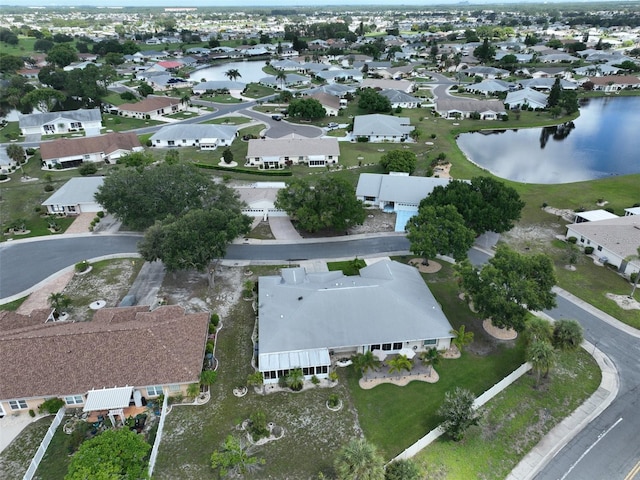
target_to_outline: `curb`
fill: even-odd
[[[599,387],[587,400],[545,435],[540,441],[517,465],[508,476],[506,480],[529,480],[534,478],[555,456],[566,445],[591,422],[603,412],[613,401],[618,394],[620,383],[617,369],[609,357],[589,342],[584,340],[582,347],[593,356],[602,372],[602,379]]]

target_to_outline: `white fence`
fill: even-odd
[[[504,389],[531,369],[530,363],[526,363],[521,366],[481,395],[477,397],[474,403],[474,407],[478,408],[486,403]],[[426,435],[410,446],[392,460],[408,459],[414,456],[424,448],[434,441],[444,433],[444,430],[438,427]]]
[[[149,478],[152,478],[153,471],[157,457],[162,435],[168,406],[168,398],[169,396],[165,393],[163,404],[161,410],[161,414],[156,435],[153,447],[150,456],[148,470]]]
[[[57,413],[31,462],[31,463],[27,471],[23,477],[23,480],[31,480],[33,477],[47,449],[56,430],[65,414],[66,410],[65,408],[61,408]]]

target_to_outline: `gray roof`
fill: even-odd
[[[510,104],[508,105],[525,103],[531,105],[536,103],[545,106],[547,102],[548,96],[545,94],[527,87],[526,88],[508,93],[503,103]]]
[[[534,78],[530,79],[517,80],[517,83],[524,87],[550,89],[555,82],[555,78]],[[560,79],[560,84],[563,89],[577,89],[577,84],[573,82],[562,79]]]
[[[472,84],[465,86],[465,89],[469,91],[492,92],[506,92],[516,87],[514,83],[506,82],[502,80],[496,79],[488,79],[480,82]]]
[[[399,136],[406,135],[413,131],[414,127],[410,125],[410,119],[407,117],[397,117],[389,115],[375,114],[369,115],[359,115],[354,118],[353,136],[367,136],[371,135],[392,136]]]
[[[91,203],[95,203],[94,196],[99,187],[103,185],[104,177],[74,177],[67,182],[51,196],[41,204],[44,205],[75,205]]]
[[[246,87],[246,83],[235,81],[206,81],[193,86],[192,89],[195,90],[219,90],[223,89],[234,90],[242,90]]]
[[[356,197],[367,196],[373,196],[379,198],[380,201],[390,201],[416,205],[430,194],[436,186],[446,186],[451,180],[446,178],[426,177],[419,177],[403,175],[391,175],[364,173],[360,175],[356,190]]]
[[[336,96],[341,97],[348,93],[355,93],[358,87],[354,85],[348,85],[340,83],[332,83],[334,84],[323,85],[308,89],[302,90],[304,91],[300,92],[306,95],[311,95],[317,93],[325,93]]]
[[[363,73],[357,69],[339,69],[335,70],[326,70],[320,71],[315,73],[315,76],[321,78],[328,80],[338,78],[343,78],[362,77]]]
[[[293,157],[315,155],[332,155],[338,157],[340,153],[337,137],[327,137],[323,138],[319,137],[313,138],[300,137],[293,134],[285,137],[273,139],[269,138],[259,139],[251,139],[248,144],[247,157],[265,157],[274,156],[281,157],[288,156]]]
[[[234,126],[227,126],[211,124],[176,124],[163,127],[150,138],[152,142],[156,140],[196,139],[209,138],[234,139],[238,128]]]
[[[436,101],[437,111],[441,112],[446,111],[475,112],[483,113],[489,111],[500,113],[506,112],[502,102],[498,100],[486,100],[464,99],[440,99]]]
[[[401,91],[392,89],[384,89],[378,93],[389,99],[390,103],[421,103],[425,100],[420,99]]]
[[[38,113],[23,115],[19,115],[19,124],[20,128],[35,127],[50,123],[54,123],[62,119],[83,122],[101,122],[101,114],[99,109],[95,108],[96,109],[81,109],[70,111],[63,111],[42,113]]]
[[[493,67],[483,66],[476,66],[470,67],[464,73],[471,73],[485,75],[508,75],[510,72],[507,70]]]
[[[624,259],[628,257],[637,255],[637,249],[640,244],[640,219],[636,214],[623,217],[572,224],[567,226],[570,230],[591,240],[591,242],[600,245]],[[637,259],[633,263],[638,264]]]
[[[451,338],[451,325],[416,268],[388,260],[383,260],[360,270],[360,276],[345,276],[340,272],[306,273],[303,268],[283,269],[281,276],[259,277],[259,305],[260,355],[273,353],[315,349],[349,347],[399,341],[413,341],[427,339]]]

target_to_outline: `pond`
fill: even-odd
[[[461,134],[456,141],[469,160],[499,177],[525,183],[555,184],[591,180],[610,176],[640,173],[640,97],[605,97],[591,99],[580,108],[580,117],[573,122],[555,127],[531,128],[516,130],[496,130]]]
[[[242,75],[235,80],[245,83],[256,83],[261,79],[268,76],[262,69],[266,65],[266,61],[241,61],[237,62],[230,62],[208,67],[195,71],[190,75],[190,79],[200,82],[203,81],[226,81],[230,80],[224,73],[234,68]]]

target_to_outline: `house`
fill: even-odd
[[[579,61],[579,58],[566,53],[551,53],[553,54],[540,55],[538,58],[539,61],[545,63],[571,63],[575,61]]]
[[[340,110],[343,106],[341,103],[341,99],[333,95],[327,93],[319,92],[308,96],[311,98],[318,100],[323,107],[325,111],[326,116],[337,116]]]
[[[389,99],[392,109],[401,108],[420,108],[420,107],[424,100],[413,96],[406,93],[402,91],[393,89],[383,89],[378,93],[382,96]]]
[[[616,266],[619,273],[626,275],[640,271],[640,260],[628,260],[638,254],[637,249],[640,244],[640,218],[636,215],[626,215],[621,217],[572,224],[567,226],[566,238],[575,237],[578,245],[585,247],[590,246],[594,248],[594,253],[602,263],[607,263]]]
[[[91,322],[47,322],[51,310],[35,310],[29,316],[7,311],[0,311],[0,362],[3,366],[0,378],[0,417],[9,413],[17,414],[34,410],[47,398],[59,397],[70,407],[87,407],[98,399],[120,391],[125,386],[128,390],[125,406],[142,401],[141,397],[154,398],[161,394],[170,395],[185,394],[189,384],[198,383],[202,369],[210,315],[206,312],[188,314],[179,306],[164,306],[151,311],[146,307],[106,308],[96,311]],[[104,410],[116,406],[105,405]]]
[[[270,217],[280,217],[287,216],[286,211],[275,208],[275,203],[278,191],[287,187],[286,182],[256,182],[249,185],[240,185],[235,187],[236,192],[239,194],[240,200],[246,204],[242,209],[242,213],[251,217],[262,217],[265,222]]]
[[[494,94],[508,92],[513,90],[517,88],[515,84],[501,80],[495,79],[488,80],[484,80],[478,83],[473,84],[465,85],[464,89],[469,92],[482,94],[486,96]]]
[[[469,118],[474,114],[479,114],[481,120],[498,120],[506,113],[504,105],[501,101],[497,100],[452,99],[446,98],[436,100],[436,111],[442,118],[452,119]]]
[[[479,76],[485,79],[496,79],[502,77],[507,76],[511,73],[507,70],[493,67],[483,66],[474,66],[464,70],[464,73],[471,76]]]
[[[306,164],[310,167],[321,167],[338,163],[340,152],[337,138],[333,137],[321,138],[307,138],[292,134],[287,136],[275,139],[266,138],[249,140],[245,166],[263,169],[282,169],[290,165]]]
[[[395,231],[404,232],[407,221],[418,212],[419,203],[430,194],[436,186],[446,187],[451,180],[447,178],[429,177],[416,177],[406,174],[394,173],[386,175],[382,174],[362,173],[359,178],[356,190],[356,198],[369,206],[376,206],[388,213],[396,213],[396,220]]]
[[[60,169],[78,167],[84,162],[101,162],[110,163],[127,154],[144,150],[136,134],[129,132],[117,132],[94,137],[72,138],[63,138],[41,143],[40,150],[43,167]]]
[[[640,88],[640,77],[631,75],[606,75],[608,76],[596,77],[592,77],[587,80],[590,81],[594,84],[594,90],[598,90],[606,92],[616,92],[625,89],[636,89]]]
[[[503,103],[511,110],[518,108],[523,109],[533,108],[531,109],[542,109],[546,108],[548,96],[541,92],[528,88],[513,91],[508,93]]]
[[[523,88],[530,88],[541,91],[550,91],[555,83],[556,78],[534,78],[530,79],[517,80],[517,83]],[[560,85],[563,90],[576,90],[578,87],[577,83],[568,80],[560,79]]]
[[[599,209],[595,210],[579,212],[575,212],[574,223],[579,223],[596,221],[614,219],[620,217],[603,209]]]
[[[402,142],[410,140],[410,135],[414,128],[410,123],[410,118],[406,117],[399,117],[388,115],[374,114],[368,115],[359,115],[354,118],[354,124],[352,134],[352,139],[365,138],[370,142]]]
[[[236,98],[239,98],[246,87],[246,83],[234,81],[206,81],[193,86],[192,90],[195,95],[201,95],[207,92],[228,91],[229,95]]]
[[[173,114],[187,109],[187,104],[176,98],[160,96],[150,96],[136,103],[127,103],[116,107],[120,116],[131,117],[141,119],[159,119],[165,115]]]
[[[412,93],[414,89],[414,82],[406,80],[389,80],[381,79],[367,78],[362,81],[361,86],[363,88],[368,88],[366,87],[377,89],[392,89],[401,91],[405,93]]]
[[[211,150],[215,149],[219,146],[230,146],[237,134],[237,128],[234,126],[229,126],[210,124],[176,124],[163,127],[149,138],[153,147],[198,147],[202,150]]]
[[[434,347],[441,351],[450,347],[452,328],[438,303],[415,267],[388,260],[383,260],[360,270],[360,275],[346,276],[340,271],[309,273],[302,267],[282,269],[280,275],[259,277],[259,306],[258,327],[260,334],[258,350],[258,370],[262,372],[265,384],[275,384],[292,369],[301,368],[306,379],[328,377],[333,358],[382,349],[387,354],[397,353],[403,348],[410,348],[418,352]]]
[[[99,187],[103,185],[104,181],[104,177],[74,177],[69,180],[52,195],[42,203],[48,214],[73,216],[89,212],[93,213],[103,210],[102,206],[96,201],[94,197],[97,192]]]
[[[640,206],[636,206],[636,207],[625,208],[625,216],[638,215],[640,215]]]
[[[99,135],[102,124],[102,117],[99,108],[93,109],[81,109],[70,111],[64,111],[18,115],[19,127],[22,135],[45,135],[64,134],[72,132],[84,132],[86,136]]]
[[[281,80],[274,76],[268,76],[260,79],[259,82],[260,84],[274,88],[281,89],[302,86],[311,84],[311,78],[304,76],[296,74],[287,74],[285,78]]]
[[[363,79],[363,74],[360,70],[356,69],[331,69],[329,70],[323,70],[315,73],[314,76],[319,79],[326,81],[328,83],[343,82],[347,81],[352,82],[361,82]]]

